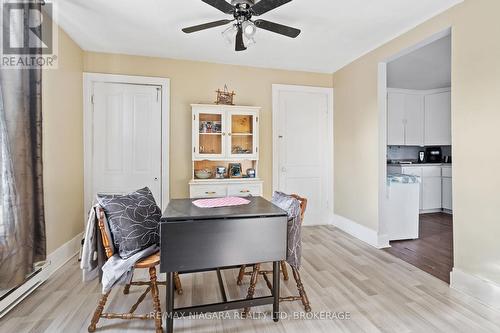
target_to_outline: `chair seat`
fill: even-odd
[[[159,265],[160,261],[160,253],[159,251],[147,257],[141,259],[135,264],[135,268],[148,268],[153,267]]]

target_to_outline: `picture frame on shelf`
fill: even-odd
[[[243,177],[241,167],[241,163],[229,163],[228,170],[229,179],[230,178],[241,178]]]

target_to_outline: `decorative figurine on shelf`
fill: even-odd
[[[235,93],[234,91],[230,92],[229,91],[227,87],[227,85],[225,85],[223,90],[218,89],[216,92],[217,92],[217,99],[215,103],[217,104],[234,105],[233,100]]]
[[[256,173],[255,169],[251,168],[250,168],[246,170],[247,177],[250,178],[254,178],[256,177]]]

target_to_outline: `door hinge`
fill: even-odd
[[[91,95],[91,104],[94,104],[94,95]]]
[[[156,90],[157,91],[156,98],[157,103],[159,101],[159,97],[161,89],[158,87],[157,86]]]
[[[194,146],[193,148],[193,152],[195,153],[196,152],[196,148]]]
[[[256,147],[256,152],[258,152],[258,147]]]
[[[196,120],[196,116],[194,114],[193,116],[193,120]]]
[[[256,122],[258,122],[259,117],[256,117]]]

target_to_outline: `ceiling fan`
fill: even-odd
[[[186,33],[191,33],[232,23],[232,26],[224,31],[223,35],[227,40],[232,42],[233,37],[235,37],[235,51],[242,51],[246,50],[248,45],[255,43],[253,36],[255,35],[257,28],[259,28],[293,38],[295,38],[302,32],[298,29],[261,19],[252,20],[252,16],[259,16],[285,4],[293,0],[231,0],[231,4],[224,0],[201,0],[226,14],[232,15],[233,19],[225,19],[185,28],[181,30]]]

